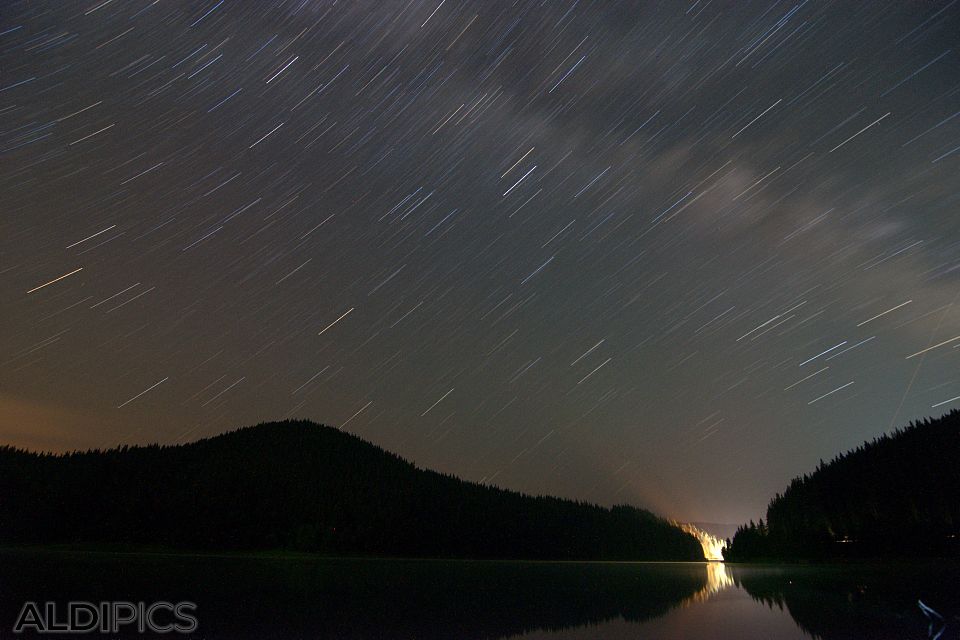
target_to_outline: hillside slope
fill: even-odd
[[[727,560],[748,560],[764,558],[903,557],[955,555],[960,553],[960,411],[955,411],[936,419],[926,419],[874,440],[818,466],[815,472],[793,480],[784,493],[775,497],[768,506],[766,520],[740,527],[724,555]]]
[[[397,456],[339,430],[310,423],[287,421],[242,429],[186,445],[133,447],[59,455],[29,453],[7,447],[0,449],[0,544],[125,543],[196,549],[287,549],[337,555],[554,559],[703,560],[698,541],[647,511],[624,506],[607,508],[550,497],[533,497],[472,483],[416,467]]]

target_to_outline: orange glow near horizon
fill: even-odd
[[[680,528],[694,536],[698,539],[702,547],[705,558],[709,561],[716,561],[723,562],[723,557],[722,553],[726,542],[693,525],[688,523],[676,523]]]

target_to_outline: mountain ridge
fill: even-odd
[[[241,428],[183,445],[151,445],[58,454],[29,452],[11,447],[0,447],[0,544],[151,544],[183,549],[255,550],[280,549],[336,555],[381,555],[423,557],[631,560],[703,560],[698,541],[647,510],[621,505],[610,508],[547,496],[533,496],[467,481],[420,467],[384,449],[341,430],[307,421],[288,420]]]

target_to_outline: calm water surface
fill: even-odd
[[[0,551],[0,638],[7,637],[24,602],[115,601],[195,601],[200,628],[191,638],[222,639],[324,638],[445,639],[513,638],[526,640],[658,638],[710,639],[795,638],[960,639],[960,564],[950,563],[820,566],[744,566],[697,563],[548,563],[226,557]],[[924,613],[919,601],[937,613]],[[150,637],[133,632],[122,637]]]

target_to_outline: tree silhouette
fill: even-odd
[[[734,561],[762,559],[810,559],[844,557],[940,556],[960,554],[960,411],[955,410],[939,418],[923,420],[868,442],[825,463],[821,460],[815,472],[794,479],[782,494],[777,494],[767,507],[767,525],[750,523],[739,528],[724,554],[725,559]]]
[[[336,429],[307,422],[289,421],[263,424],[186,445],[131,447],[53,455],[0,447],[0,544],[50,544],[59,543],[155,545],[168,548],[251,550],[284,549],[335,555],[552,559],[703,560],[702,550],[695,538],[645,510],[622,505],[611,508],[545,496],[532,496],[481,485],[420,468],[371,444]]]

